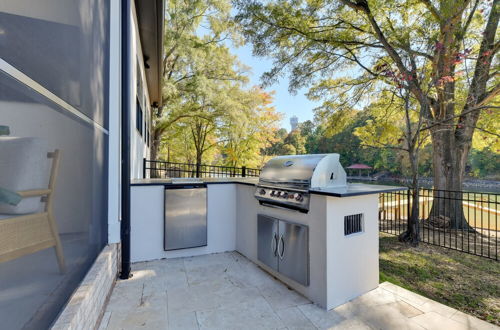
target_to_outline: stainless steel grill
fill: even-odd
[[[265,164],[260,175],[255,195],[261,205],[279,207],[296,210],[307,213],[309,211],[310,197],[309,189],[314,188],[342,188],[346,187],[346,174],[339,161],[339,154],[311,154],[309,155],[292,155],[275,157]]]

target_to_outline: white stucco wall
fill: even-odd
[[[133,186],[131,193],[131,261],[135,262],[166,258],[185,257],[236,250],[236,185],[232,184],[215,185],[207,186],[207,246],[173,251],[164,251],[164,186]]]
[[[150,153],[145,141],[145,121],[150,122],[151,110],[142,51],[135,8],[133,4],[131,14],[132,22],[130,50],[131,53],[129,67],[132,77],[130,82],[122,82],[121,71],[121,8],[119,0],[110,0],[110,57],[109,120],[109,177],[108,181],[109,187],[108,197],[109,201],[108,220],[108,243],[115,243],[120,241],[121,198],[121,166],[120,162],[121,156],[121,89],[123,83],[129,83],[130,87],[130,143],[131,165],[131,178],[142,178],[143,158],[148,158]],[[138,133],[136,126],[136,115],[137,79],[142,79],[143,93],[147,106],[143,110],[143,137]],[[139,70],[136,69],[139,62]]]
[[[378,194],[358,196],[346,198],[327,197],[327,204],[326,216],[327,256],[326,261],[327,267],[327,309],[332,309],[352,299],[377,287],[379,282],[379,253],[378,206]],[[363,232],[344,236],[344,216],[363,213]]]

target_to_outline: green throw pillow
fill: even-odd
[[[3,203],[15,206],[21,201],[22,197],[18,194],[15,192],[0,187],[0,203]]]
[[[4,126],[0,125],[0,136],[4,135],[8,135],[10,134],[10,130],[8,126]]]

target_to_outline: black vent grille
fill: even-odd
[[[344,217],[344,234],[345,236],[360,232],[363,232],[363,214],[356,214],[352,215],[349,215]]]

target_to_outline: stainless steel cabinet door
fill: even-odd
[[[264,215],[258,215],[258,260],[275,270],[278,270],[277,245],[278,241],[278,220]]]
[[[308,227],[283,221],[279,221],[279,233],[278,250],[279,262],[278,271],[288,277],[303,285],[308,286],[309,284],[309,260],[308,237]]]
[[[207,246],[207,201],[206,188],[165,189],[165,217],[164,250],[171,250],[203,246]]]

